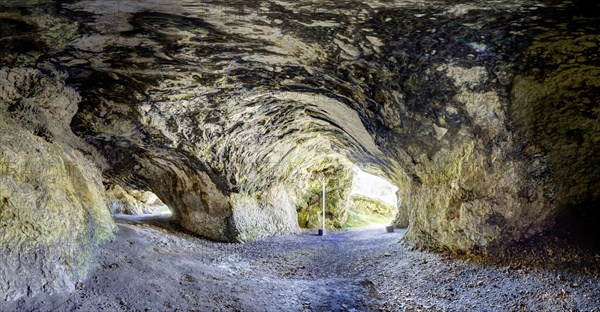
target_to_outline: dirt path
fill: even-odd
[[[429,253],[405,250],[398,242],[403,232],[386,233],[382,227],[330,233],[322,238],[307,231],[301,234],[265,239],[250,244],[225,244],[206,241],[159,227],[120,222],[116,240],[105,245],[98,256],[99,260],[84,282],[77,285],[77,290],[72,294],[41,297],[0,305],[1,311],[299,311],[371,311],[375,310],[410,311],[600,311],[600,279],[597,275],[495,266],[481,266],[471,261],[451,259]]]

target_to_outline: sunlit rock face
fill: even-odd
[[[202,236],[223,241],[246,241],[272,235],[297,232],[300,226],[317,225],[321,173],[329,174],[331,194],[329,227],[345,222],[348,211],[344,209],[351,183],[350,172],[355,166],[388,179],[398,187],[398,226],[408,226],[405,239],[414,246],[469,252],[500,248],[553,227],[556,217],[571,214],[574,203],[585,213],[593,213],[599,196],[598,161],[598,6],[560,1],[483,1],[471,2],[359,1],[213,2],[118,1],[40,2],[26,9],[21,2],[6,6],[0,15],[1,64],[58,71],[82,98],[70,127],[76,135],[99,151],[107,165],[102,174],[107,181],[126,188],[152,191],[168,205],[183,228]],[[45,142],[57,136],[38,131]]]
[[[146,214],[154,214],[164,210],[163,207],[168,211],[168,207],[164,207],[164,203],[154,194],[152,192],[129,189],[125,189],[119,185],[109,184],[106,187],[106,193],[108,200],[107,204],[110,211],[113,214],[141,215]]]

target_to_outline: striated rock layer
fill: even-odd
[[[469,252],[500,248],[551,228],[558,219],[579,221],[598,214],[596,207],[600,194],[598,157],[600,64],[597,53],[600,33],[598,5],[574,1],[368,1],[186,1],[176,2],[127,0],[113,1],[82,0],[65,2],[39,1],[28,7],[20,2],[6,2],[0,15],[0,64],[60,73],[81,98],[74,118],[47,118],[63,129],[60,133],[45,128],[42,116],[22,120],[23,143],[14,147],[2,142],[2,150],[21,149],[37,146],[74,146],[68,128],[102,154],[89,158],[97,164],[105,162],[104,179],[123,188],[152,191],[172,209],[177,222],[190,231],[215,240],[244,241],[290,232],[318,223],[318,183],[324,173],[332,190],[329,225],[346,222],[350,170],[355,166],[388,179],[399,188],[397,226],[408,226],[406,240],[415,246]],[[78,163],[77,149],[47,152]],[[42,180],[43,186],[64,193],[69,187],[55,187]],[[22,238],[4,238],[11,244]],[[82,200],[71,198],[68,205]],[[12,112],[9,105],[4,116]]]

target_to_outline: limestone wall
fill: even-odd
[[[79,98],[73,90],[64,86],[60,78],[47,76],[36,70],[21,68],[2,68],[0,72],[0,274],[0,300],[12,300],[41,293],[50,293],[73,290],[76,281],[85,277],[88,266],[92,263],[97,245],[111,238],[115,227],[106,206],[101,174],[92,149],[73,135],[68,127],[70,119],[75,112]]]

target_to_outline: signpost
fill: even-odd
[[[325,218],[326,200],[326,191],[325,176],[326,175],[322,174],[322,226],[318,233],[320,237],[321,236],[325,235]]]

